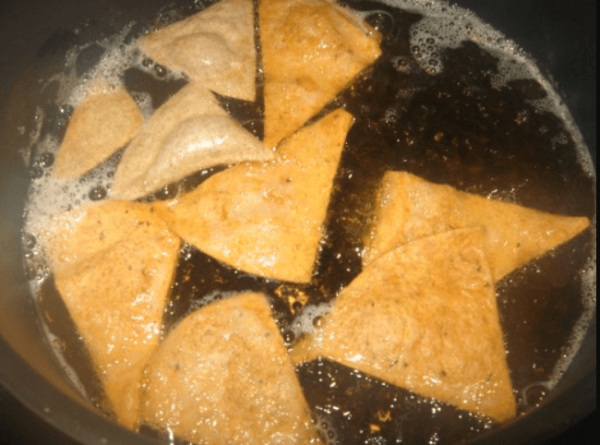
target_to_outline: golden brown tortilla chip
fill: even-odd
[[[365,25],[360,17],[328,0],[300,0],[280,1],[260,0],[259,5],[260,30],[264,70],[265,98],[265,146],[274,147],[285,137],[290,135],[336,96],[358,74],[380,56],[379,36]]]
[[[516,415],[516,408],[506,359],[493,282],[483,251],[483,232],[479,229],[461,229],[421,239],[402,246],[377,259],[338,295],[331,312],[326,319],[322,334],[316,345],[321,355],[427,397],[431,397],[499,421],[504,421]]]
[[[169,230],[164,222],[156,217],[147,205],[110,201],[76,209],[56,216],[50,221],[44,234],[45,250],[54,274],[56,285],[88,349],[109,401],[120,423],[131,428],[135,427],[140,394],[139,389],[144,365],[159,342],[163,314],[179,251],[180,239]]]
[[[150,360],[146,369],[141,409],[141,423],[162,430],[167,429],[184,440],[202,444],[284,444],[288,445],[321,444],[311,420],[311,415],[278,328],[273,320],[268,303],[262,294],[245,294],[211,304],[188,316],[170,333]]]
[[[281,145],[273,162],[241,164],[214,175],[192,192],[181,197],[154,204],[157,211],[183,239],[191,243],[198,249],[231,266],[254,274],[285,281],[304,282],[310,281],[322,233],[322,227],[330,197],[334,177],[348,130],[353,120],[352,116],[343,110],[337,110],[312,125],[301,130]]]
[[[498,281],[515,269],[567,241],[588,227],[590,223],[588,218],[553,215],[506,202],[489,199],[476,195],[458,191],[450,186],[434,184],[405,172],[388,172],[385,176],[380,194],[374,227],[366,245],[363,264],[367,265],[380,256],[398,246],[422,237],[457,228],[482,227],[486,228],[485,249],[494,279]]]
[[[68,126],[66,133],[57,153],[53,174],[57,177],[63,179],[74,179],[79,177],[96,167],[129,142],[143,123],[143,117],[135,102],[125,90],[120,88],[112,91],[107,87],[102,87],[95,85],[74,111]]]
[[[224,0],[180,22],[173,24],[141,38],[142,49],[149,57],[175,71],[182,71],[192,79],[205,87],[222,95],[235,97],[251,101],[255,100],[256,54],[254,43],[254,25],[252,0]]]
[[[254,160],[268,160],[273,158],[273,152],[231,118],[219,105],[212,93],[199,85],[193,83],[186,86],[158,109],[127,148],[116,172],[111,195],[120,199],[136,199],[155,191],[192,173],[212,166]]]

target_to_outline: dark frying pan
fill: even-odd
[[[0,4],[0,443],[121,444],[146,445],[154,442],[125,430],[98,415],[69,385],[42,340],[23,270],[19,237],[22,224],[22,210],[29,179],[28,173],[17,152],[26,140],[17,130],[23,117],[32,113],[30,104],[35,103],[35,88],[28,88],[22,79],[35,79],[54,67],[55,55],[79,41],[75,28],[85,26],[87,35],[101,37],[116,31],[132,20],[150,21],[162,2],[145,0],[108,0],[104,2],[73,0],[46,2],[39,0],[2,0]],[[543,72],[550,73],[576,121],[596,163],[595,17],[597,3],[584,0],[539,3],[533,0],[506,0],[491,2],[464,0],[452,2],[471,9],[534,55]],[[596,409],[596,319],[595,314],[581,350],[562,381],[541,407],[530,414],[477,439],[476,444],[527,444],[548,443],[554,435],[576,424],[552,443],[567,442],[583,428],[591,429],[592,420],[577,424]]]

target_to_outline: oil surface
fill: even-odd
[[[395,7],[372,1],[348,1],[349,6],[363,13],[367,21],[382,34],[382,57],[314,119],[334,108],[343,107],[357,118],[349,133],[337,174],[327,216],[325,233],[311,282],[307,286],[269,280],[229,268],[188,245],[183,246],[163,325],[164,336],[183,316],[209,303],[245,291],[263,291],[268,297],[285,341],[291,346],[304,332],[296,327],[305,314],[317,325],[319,311],[361,272],[361,251],[373,217],[376,193],[385,170],[401,170],[466,191],[558,214],[595,217],[595,180],[588,164],[582,161],[581,142],[565,111],[557,107],[555,94],[530,64],[505,40],[467,14],[462,20],[459,9],[416,1],[398,1]],[[584,282],[595,246],[594,234],[590,229],[549,254],[512,273],[497,285],[498,302],[519,413],[523,414],[542,403],[575,352],[592,308],[594,283]],[[317,424],[327,442],[347,445],[407,443],[416,444],[456,444],[495,426],[492,422],[388,384],[332,362],[321,359],[296,368]],[[49,195],[58,195],[53,210],[109,197],[111,178],[119,159],[119,153],[66,191],[53,185],[47,176],[78,94],[65,92],[65,78],[57,82],[54,105],[42,109],[43,121],[30,159],[33,182],[28,231],[24,244],[33,282],[40,308],[56,347],[79,377],[89,399],[103,407],[102,390],[85,349],[54,287],[35,240],[36,207]],[[127,47],[120,50],[116,69],[107,70],[130,91],[148,116],[188,81]],[[83,79],[107,62],[106,55],[148,28],[143,26],[124,32],[118,45],[93,44],[70,54],[77,79]],[[218,97],[229,113],[258,137],[262,136],[262,73],[259,56],[257,103]],[[191,190],[223,166],[193,175],[143,200],[165,199]],[[161,12],[152,27],[163,26],[211,4],[192,2]],[[142,433],[163,436],[143,426]],[[164,436],[167,441],[178,443],[177,439]]]

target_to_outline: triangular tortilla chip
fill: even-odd
[[[141,423],[162,430],[168,430],[183,440],[201,444],[321,444],[311,420],[311,414],[278,328],[274,321],[267,301],[262,294],[245,294],[214,303],[198,310],[183,320],[167,337],[148,363],[142,399]]]
[[[336,96],[358,74],[380,56],[379,37],[375,31],[368,29],[360,17],[328,0],[291,0],[281,1],[259,0],[260,31],[264,69],[265,99],[265,146],[274,147],[285,137],[290,135]]]
[[[383,182],[373,230],[366,244],[363,265],[367,265],[380,256],[398,246],[422,237],[457,228],[482,227],[486,228],[485,249],[494,280],[498,281],[515,269],[567,241],[588,227],[590,223],[588,218],[554,215],[527,208],[515,204],[489,199],[476,195],[458,191],[450,186],[434,184],[406,172],[387,172]]]
[[[122,87],[112,91],[108,86],[95,85],[88,90],[87,95],[75,109],[69,123],[66,133],[57,153],[53,173],[57,177],[63,179],[74,179],[79,177],[96,167],[119,149],[125,146],[137,132],[143,123],[143,115],[130,95]]]
[[[516,407],[507,365],[493,282],[483,251],[483,232],[479,229],[461,229],[421,239],[398,248],[376,260],[339,294],[325,322],[322,334],[315,344],[321,355],[427,397],[431,397],[503,422],[516,415]]]
[[[297,282],[308,282],[311,278],[335,175],[347,132],[353,120],[352,116],[343,110],[337,110],[312,125],[301,130],[281,146],[274,161],[260,164],[256,163],[241,164],[214,175],[189,194],[167,201],[155,203],[156,212],[167,221],[175,232],[198,249],[223,262],[241,270],[274,279]]]
[[[112,188],[112,196],[121,199],[135,199],[146,195],[199,170],[221,164],[226,164],[254,160],[268,160],[273,158],[273,152],[231,118],[219,105],[212,93],[204,88],[195,84],[189,84],[176,94],[158,109],[127,148],[117,170]]]
[[[205,87],[222,95],[253,101],[256,93],[255,81],[256,77],[256,52],[254,42],[254,20],[252,0],[224,0],[188,18],[159,30],[140,39],[142,48],[149,57],[175,71],[182,71],[192,79]]]
[[[144,365],[159,342],[163,313],[178,257],[180,240],[146,205],[123,202],[110,201],[100,204],[87,206],[57,215],[50,220],[42,236],[49,261],[54,273],[56,285],[82,338],[88,349],[107,396],[120,423],[132,429],[135,425],[140,394],[139,389]]]

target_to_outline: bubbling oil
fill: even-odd
[[[441,1],[389,0],[378,2],[349,0],[343,3],[356,11],[382,35],[382,57],[320,113],[342,106],[355,116],[338,169],[313,278],[307,286],[269,280],[226,267],[188,245],[183,246],[164,318],[163,336],[186,315],[203,306],[246,291],[265,292],[287,346],[318,330],[338,292],[360,274],[363,241],[372,221],[378,186],[385,170],[405,170],[435,182],[446,183],[464,191],[513,202],[553,213],[589,216],[595,223],[595,175],[590,155],[573,120],[557,93],[531,60],[517,45],[468,11]],[[184,74],[172,72],[144,57],[134,42],[139,32],[147,32],[201,10],[215,3],[194,1],[161,9],[153,23],[130,24],[114,36],[73,47],[65,55],[63,70],[46,80],[44,88],[56,88],[53,106],[38,110],[30,145],[21,152],[32,173],[24,238],[24,250],[33,292],[38,298],[51,345],[77,387],[98,405],[102,405],[102,391],[90,364],[78,369],[75,362],[90,361],[71,321],[71,334],[57,327],[68,315],[55,291],[38,232],[46,217],[91,201],[109,199],[112,179],[120,159],[120,152],[80,179],[67,182],[52,178],[53,161],[73,109],[82,101],[88,84],[101,81],[113,88],[126,87],[148,120],[159,106],[188,82]],[[595,230],[591,230],[505,278],[497,285],[498,302],[519,413],[523,415],[540,404],[561,378],[579,348],[595,309]],[[493,422],[375,379],[325,359],[299,365],[297,372],[321,435],[326,444],[456,443],[478,435],[494,426]],[[262,66],[258,62],[256,104],[219,97],[226,110],[257,135],[262,134]],[[164,199],[188,191],[224,167],[201,171],[142,200]],[[67,358],[65,350],[80,348],[83,352]],[[164,436],[168,443],[179,443],[172,434]]]

